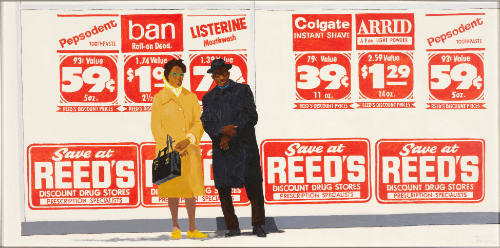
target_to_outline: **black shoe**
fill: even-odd
[[[253,234],[254,234],[258,237],[266,237],[267,235],[266,236],[266,231],[264,229],[262,225],[258,225],[253,227]]]
[[[241,234],[241,230],[238,228],[234,228],[236,229],[229,229],[228,232],[225,233],[225,237],[229,237],[242,235]]]

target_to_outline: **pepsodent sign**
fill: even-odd
[[[28,180],[29,208],[34,209],[86,208],[131,208],[139,206],[138,175],[138,149],[137,145],[129,143],[112,144],[35,144],[28,147]]]
[[[479,139],[447,139],[409,140],[381,140],[377,142],[376,147],[377,162],[376,169],[376,180],[377,200],[382,203],[409,203],[432,202],[480,202],[484,197],[484,141]]]
[[[265,182],[265,201],[270,204],[330,203],[343,202],[367,202],[370,197],[370,176],[369,141],[365,139],[321,139],[315,140],[290,139],[286,140],[264,140],[261,145],[261,156]]]

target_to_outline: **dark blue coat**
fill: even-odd
[[[229,80],[227,87],[222,89],[216,86],[203,96],[203,111],[201,119],[204,128],[212,140],[213,150],[213,170],[215,185],[216,188],[240,188],[247,184],[256,184],[262,182],[262,176],[259,152],[255,134],[255,128],[258,118],[254,101],[253,95],[249,86]],[[230,124],[238,126],[236,134],[231,140],[229,144],[229,150],[225,151],[220,148],[220,141],[222,137],[221,131],[223,127]]]

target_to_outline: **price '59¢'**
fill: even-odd
[[[337,100],[347,98],[350,94],[351,90],[350,71],[350,62],[348,57],[342,54],[324,53],[312,53],[299,56],[296,60],[296,88],[297,98],[300,100]]]
[[[474,100],[480,97],[484,90],[484,75],[483,62],[477,54],[469,53],[445,53],[432,56],[429,61],[429,84],[430,94],[435,98],[439,100],[452,101]]]
[[[114,101],[117,97],[117,68],[115,62],[116,58],[107,56],[99,56],[84,55],[80,56],[69,56],[63,59],[60,65],[60,89],[62,100],[69,102],[97,102],[101,103]]]

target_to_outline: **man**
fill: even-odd
[[[266,233],[263,227],[265,222],[264,200],[262,186],[262,177],[259,152],[255,134],[255,126],[258,118],[253,96],[249,86],[237,83],[229,79],[231,64],[226,64],[223,59],[214,59],[207,73],[212,73],[216,86],[203,97],[203,112],[201,118],[204,129],[212,139],[213,155],[213,171],[215,186],[218,190],[223,214],[228,231],[225,236],[235,236],[241,234],[238,220],[235,214],[231,194],[232,188],[244,188],[251,203],[253,232],[259,237],[266,237]]]

